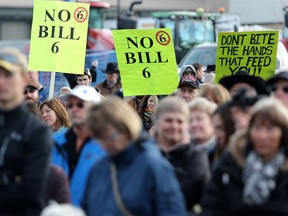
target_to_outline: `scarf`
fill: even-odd
[[[153,111],[155,110],[148,109],[146,108],[143,114],[143,116],[146,122],[147,121],[151,121],[152,120],[152,116],[154,112]]]
[[[250,205],[257,205],[264,204],[269,198],[271,192],[276,186],[276,177],[280,168],[284,161],[285,157],[283,153],[279,152],[274,158],[269,161],[263,161],[259,155],[252,151],[248,155],[245,167],[242,175],[245,186],[244,187],[243,197],[243,202]]]

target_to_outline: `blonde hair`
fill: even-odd
[[[207,98],[206,97],[210,94],[213,98],[215,103],[219,105],[220,104],[222,104],[230,100],[231,98],[229,91],[226,88],[219,84],[210,84],[202,86],[199,92],[198,96]]]
[[[189,114],[189,109],[187,103],[180,98],[175,96],[170,96],[161,100],[158,107],[157,107],[154,120],[157,122],[162,114],[168,112],[179,112],[185,115],[185,116],[187,120],[188,121],[190,113]]]
[[[217,107],[217,105],[213,102],[210,101],[205,98],[201,97],[198,97],[193,100],[188,104],[190,112],[193,111],[198,111],[206,113],[208,116],[212,117],[213,114]]]
[[[86,120],[88,128],[94,137],[99,138],[107,129],[110,125],[116,128],[120,132],[128,135],[128,138],[131,139],[130,141],[136,140],[139,136],[141,132],[142,128],[142,122],[139,116],[135,110],[124,101],[114,96],[109,96],[104,100],[98,104],[92,105],[88,111]]]

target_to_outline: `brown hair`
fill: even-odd
[[[145,111],[147,107],[147,105],[148,99],[153,95],[145,95],[142,99],[140,104],[138,112],[141,117],[143,117]],[[156,104],[155,107],[154,112],[156,109]],[[156,96],[158,100],[158,98],[156,95],[155,98]]]
[[[288,140],[288,111],[287,109],[282,102],[275,98],[265,98],[256,103],[253,108],[251,117],[248,128],[248,135],[249,143],[251,143],[251,137],[250,133],[251,129],[255,124],[260,122],[260,123],[264,125],[267,124],[267,123],[280,128],[282,132],[282,136],[280,146],[287,146]]]
[[[218,158],[222,153],[227,146],[229,142],[230,137],[234,134],[235,130],[235,123],[232,117],[231,110],[230,112],[231,107],[229,102],[225,102],[227,103],[221,104],[219,105],[215,111],[212,116],[213,117],[218,115],[220,118],[221,119],[225,135],[224,146],[218,145],[216,146],[215,155],[214,153],[215,158]]]
[[[114,96],[108,96],[107,99],[100,103],[91,106],[87,114],[86,120],[88,127],[90,131],[94,137],[99,138],[107,129],[111,125],[117,129],[121,133],[126,134],[131,141],[136,140],[140,135],[142,128],[142,123],[140,118],[136,111],[128,104],[124,101]]]
[[[40,109],[42,113],[42,108],[45,104],[46,105],[55,112],[57,119],[56,117],[56,122],[54,127],[53,130],[56,131],[61,127],[70,127],[71,125],[69,116],[66,110],[60,101],[56,99],[49,99],[51,100],[47,100],[40,104],[39,109],[40,107]]]
[[[214,99],[215,103],[219,105],[220,104],[222,104],[230,100],[231,98],[229,91],[226,88],[219,84],[210,84],[202,86],[199,92],[198,96],[205,97],[206,99],[207,95],[211,94]]]

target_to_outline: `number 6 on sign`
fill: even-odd
[[[57,43],[59,43],[59,41],[58,41],[54,43],[51,48],[52,53],[58,53],[59,49],[59,46],[58,48]]]
[[[149,71],[145,70],[149,67],[145,67],[142,72],[142,75],[146,78],[150,78],[151,75]]]

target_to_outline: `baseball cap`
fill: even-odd
[[[189,77],[185,79],[181,79],[179,83],[178,88],[180,88],[184,86],[188,86],[193,88],[195,89],[199,89],[200,87],[200,86],[196,79],[192,79]]]
[[[38,90],[37,85],[34,80],[29,80],[26,86],[26,88],[31,88],[37,90],[37,88]]]
[[[21,53],[18,49],[12,47],[8,47],[0,50],[0,67],[2,67],[6,70],[13,73],[16,72],[19,67],[22,71],[23,72],[27,72],[28,68],[28,65],[27,60],[25,55]]]
[[[100,94],[95,90],[95,88],[88,86],[83,85],[79,85],[75,87],[70,94],[66,95],[69,96],[73,96],[78,98],[84,101],[95,103],[97,103],[101,102],[102,98]]]

